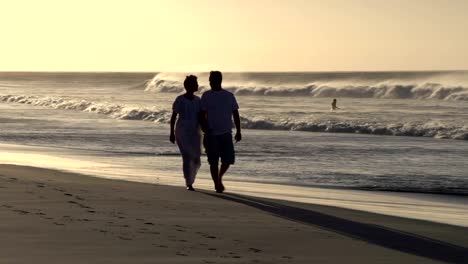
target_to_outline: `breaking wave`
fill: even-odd
[[[352,122],[328,121],[298,122],[291,120],[274,121],[272,120],[242,118],[242,127],[250,129],[281,130],[287,130],[313,132],[349,133],[370,134],[379,135],[402,136],[427,137],[450,139],[468,140],[468,126],[461,127],[449,126],[445,126],[438,123],[429,122],[425,123],[388,124],[376,123]]]
[[[295,96],[328,97],[375,98],[398,99],[427,99],[468,101],[468,72],[402,73],[388,73],[256,73],[227,73],[223,81],[224,88],[238,95],[271,96]],[[178,73],[158,73],[145,86],[145,92],[178,93],[183,91],[184,74]],[[208,79],[206,72],[198,74],[201,91],[207,90],[208,85],[203,81]]]
[[[349,133],[401,136],[427,137],[453,139],[468,140],[468,126],[446,126],[437,122],[419,123],[386,124],[382,123],[362,122],[322,121],[303,121],[299,122],[291,119],[275,120],[248,116],[241,118],[242,127],[249,129],[274,130],[283,130],[316,132]],[[0,101],[47,107],[55,109],[73,110],[106,115],[116,119],[151,121],[166,124],[170,122],[171,112],[165,109],[123,106],[117,104],[102,102],[94,102],[83,100],[77,100],[52,97],[46,97],[15,95],[1,95]]]
[[[92,113],[107,115],[116,119],[133,120],[156,121],[154,122],[169,123],[171,113],[163,109],[129,107],[111,103],[101,102],[94,102],[85,100],[63,99],[65,98],[49,97],[27,96],[21,95],[0,95],[0,101],[47,107],[55,109],[71,110],[75,110]]]

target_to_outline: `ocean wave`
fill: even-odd
[[[256,117],[245,116],[241,118],[241,124],[243,128],[251,129],[270,130],[282,130],[316,132],[345,133],[353,133],[398,136],[431,137],[445,139],[453,139],[468,140],[468,126],[447,126],[438,122],[390,124],[365,122],[320,121],[296,121],[292,119],[286,119],[274,120]],[[0,95],[0,101],[40,106],[56,109],[73,110],[106,115],[116,119],[132,120],[151,121],[163,124],[168,124],[171,116],[171,112],[165,109],[123,106],[118,104],[103,102],[94,102],[83,100],[67,99],[63,98],[15,95]]]
[[[6,102],[17,103],[39,106],[47,107],[55,109],[71,110],[75,110],[92,113],[107,115],[116,119],[133,120],[156,121],[154,122],[168,123],[170,119],[170,112],[163,109],[152,109],[140,107],[130,107],[112,103],[104,102],[95,102],[84,100],[69,99],[53,97],[26,96],[24,95],[0,95],[0,101]]]
[[[310,78],[301,80],[296,80],[289,78],[288,81],[268,81],[264,76],[263,79],[241,78],[236,75],[233,79],[224,82],[224,88],[238,95],[267,96],[295,96],[328,97],[371,98],[400,99],[428,99],[468,101],[468,84],[465,80],[461,81],[446,81],[446,79],[436,78],[423,78],[419,77],[414,79],[402,78],[397,79],[384,76],[379,78],[374,77],[366,79],[354,77],[331,79],[323,79],[323,77]],[[174,74],[160,73],[155,75],[153,79],[146,83],[145,92],[179,93],[183,91],[183,74]],[[208,89],[206,84],[201,83],[200,90],[202,92]],[[206,79],[205,73],[201,76]]]
[[[275,130],[289,130],[294,131],[317,132],[344,133],[354,133],[379,135],[402,136],[425,137],[430,137],[444,139],[451,139],[468,140],[468,127],[464,126],[463,127],[445,126],[438,123],[431,122],[420,124],[416,123],[396,124],[367,123],[353,122],[325,121],[297,122],[293,120],[284,120],[276,121],[272,120],[241,117],[242,128],[252,129]]]

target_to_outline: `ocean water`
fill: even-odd
[[[385,190],[468,195],[468,72],[452,72],[401,72],[253,73],[224,73],[224,87],[236,94],[240,107],[244,139],[236,145],[237,161],[226,177],[233,181],[305,186],[326,186],[372,190]],[[171,113],[171,105],[176,96],[182,92],[185,73],[40,73],[0,73],[0,143],[39,147],[53,147],[55,157],[72,157],[67,166],[72,169],[74,162],[94,174],[120,174],[125,179],[155,182],[163,175],[166,181],[182,183],[181,162],[177,147],[168,142],[168,125]],[[11,155],[7,160],[24,164],[33,163],[27,155]],[[208,73],[195,73],[199,78],[201,94],[208,86]],[[200,179],[209,179],[208,167],[205,161],[199,175]],[[331,100],[337,98],[340,111],[330,111]],[[107,166],[93,166],[92,161],[97,161]]]

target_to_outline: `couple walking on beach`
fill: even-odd
[[[201,135],[200,128],[204,132],[203,142],[210,166],[210,170],[216,191],[221,194],[225,189],[222,178],[231,164],[235,163],[235,153],[232,138],[232,117],[236,127],[236,133],[234,138],[238,143],[242,138],[240,125],[239,108],[235,97],[231,92],[227,91],[222,88],[222,73],[218,71],[212,71],[209,77],[211,90],[204,92],[201,98],[193,94],[198,90],[197,76],[191,75],[187,76],[184,82],[184,86],[186,93],[177,97],[173,104],[173,111],[170,124],[170,141],[177,144],[181,153],[183,162],[183,172],[186,183],[187,190],[194,191],[193,185],[197,173],[201,165]],[[219,167],[219,160],[221,160],[221,164]]]

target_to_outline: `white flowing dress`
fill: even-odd
[[[175,130],[176,141],[182,156],[183,164],[183,172],[186,183],[186,185],[191,185],[194,183],[196,175],[201,165],[200,157],[201,155],[201,131],[198,120],[200,109],[200,98],[195,95],[193,100],[189,100],[185,96],[181,95],[176,98],[173,104],[173,111],[178,114]]]

